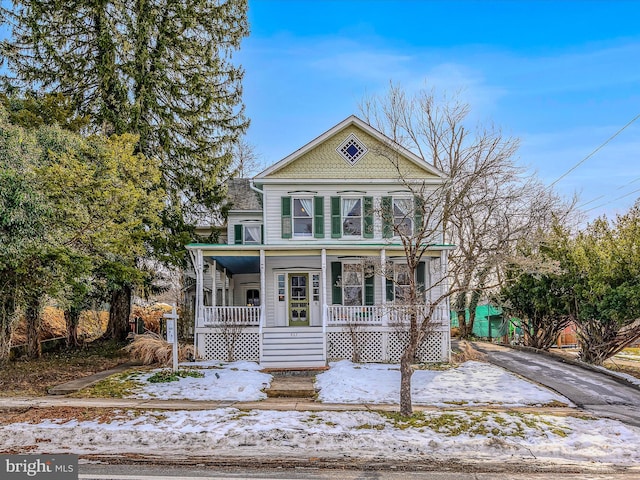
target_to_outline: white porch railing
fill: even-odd
[[[385,305],[365,306],[353,306],[331,305],[327,306],[327,325],[351,325],[355,324],[364,325],[389,325],[407,323],[412,313],[415,312],[419,319],[423,319],[431,305],[394,305],[390,303]],[[448,325],[449,320],[444,305],[439,305],[433,314],[432,321],[435,324],[441,324]]]
[[[354,324],[371,325],[382,325],[382,315],[383,311],[381,306],[355,306],[329,305],[327,311],[327,321],[328,325]]]
[[[257,326],[260,324],[261,312],[262,307],[258,306],[205,306],[203,309],[203,326],[213,326],[223,324],[234,324],[248,326]]]

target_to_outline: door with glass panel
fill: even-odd
[[[308,274],[293,273],[288,275],[289,297],[289,326],[309,326],[309,278]]]

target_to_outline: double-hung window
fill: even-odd
[[[362,211],[362,198],[342,198],[342,230],[344,236],[362,236],[362,222],[363,218]]]
[[[373,238],[374,234],[373,227],[373,197],[366,196],[362,197],[350,196],[336,196],[331,198],[331,238],[337,238],[346,237]]]
[[[342,282],[343,304],[349,306],[358,306],[363,305],[364,277],[363,272],[363,268],[361,264],[354,264],[344,263],[342,266]]]
[[[410,276],[408,268],[406,264],[396,264],[394,267],[394,286],[395,284],[394,293],[394,301],[401,303],[406,303],[409,297],[410,289]]]
[[[395,236],[402,235],[409,236],[414,234],[416,224],[419,225],[422,223],[422,214],[419,208],[415,208],[422,205],[418,198],[404,197],[382,197],[381,201],[383,225],[383,237],[388,238]]]
[[[293,198],[293,232],[295,237],[309,237],[313,236],[313,198]]]
[[[413,199],[409,198],[393,198],[393,222],[395,231],[402,235],[411,235],[413,232]]]
[[[297,238],[308,238],[312,237],[319,238],[324,238],[324,197],[320,196],[301,196],[293,197],[284,195],[281,199],[281,236],[286,239]]]

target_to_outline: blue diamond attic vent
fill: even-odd
[[[350,134],[340,146],[336,150],[345,161],[351,165],[353,165],[368,152],[367,148],[354,134]]]

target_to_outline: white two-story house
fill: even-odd
[[[195,328],[196,349],[202,358],[227,360],[231,349],[234,359],[258,361],[264,368],[305,368],[326,366],[328,361],[352,357],[353,349],[358,347],[361,360],[367,362],[398,362],[409,334],[402,329],[402,308],[389,308],[397,303],[406,280],[404,248],[388,222],[400,222],[409,230],[424,219],[412,216],[415,195],[408,186],[410,182],[435,190],[446,180],[442,173],[355,116],[351,116],[251,179],[235,179],[230,185],[226,244],[191,244],[187,246],[196,273]],[[419,284],[428,287],[438,284],[438,288],[422,288],[419,303],[427,306],[448,287],[443,278],[451,245],[443,245],[441,232],[431,244],[415,272]],[[419,361],[448,361],[450,352],[449,305],[445,298],[439,306],[428,335],[418,352]],[[380,153],[393,148],[395,161]]]

